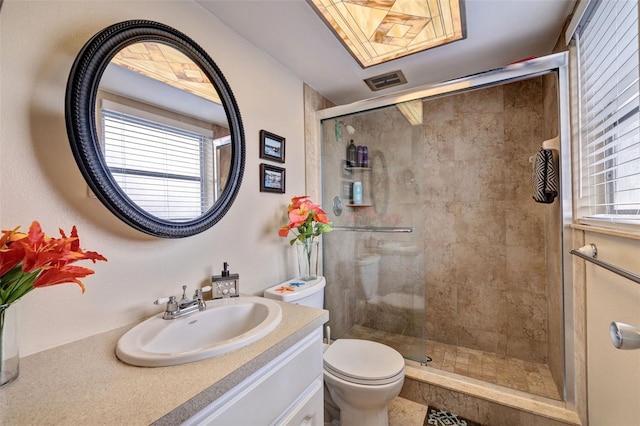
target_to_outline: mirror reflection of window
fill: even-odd
[[[215,203],[224,188],[230,166],[230,154],[220,162],[218,145],[231,144],[229,129],[157,108],[153,106],[104,91],[99,92],[100,107],[98,118],[102,130],[100,139],[107,166],[124,193],[139,207],[148,213],[162,219],[179,222],[189,221],[202,215]],[[221,179],[220,172],[224,170],[227,174]]]
[[[212,204],[212,200],[208,200],[206,188],[213,186],[204,173],[204,147],[207,136],[125,114],[103,109],[104,152],[107,165],[116,181],[131,200],[150,214],[163,219],[178,221],[185,221],[201,215]]]
[[[228,123],[216,90],[196,64],[175,48],[160,43],[150,42],[131,45],[119,51],[109,64],[101,80],[96,107],[96,121],[102,126],[101,145],[109,170],[122,190],[139,208],[161,219],[178,222],[185,222],[200,217],[212,207],[225,189],[231,166],[231,141]]]

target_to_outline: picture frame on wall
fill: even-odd
[[[284,168],[274,166],[263,163],[260,164],[260,192],[285,193],[286,177]]]
[[[285,138],[264,130],[260,130],[260,158],[281,163],[285,163]]]

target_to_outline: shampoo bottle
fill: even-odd
[[[364,167],[364,147],[362,146],[357,146],[357,166],[360,167]]]
[[[360,182],[354,182],[353,185],[353,204],[362,204],[363,202],[363,192],[362,183]]]
[[[350,167],[356,167],[357,165],[357,148],[352,138],[347,148],[347,166]]]

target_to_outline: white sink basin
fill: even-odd
[[[148,367],[169,366],[187,363],[225,354],[259,340],[277,327],[282,318],[282,310],[276,301],[259,297],[240,297],[207,301],[207,310],[197,312],[187,316],[171,320],[164,320],[161,313],[146,320],[132,328],[120,338],[116,346],[116,354],[119,359],[129,364]]]

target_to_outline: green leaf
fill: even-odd
[[[41,271],[40,269],[27,273],[26,273],[21,270],[21,266],[15,267],[0,278],[0,304],[9,304],[19,299],[34,289],[33,284]]]

